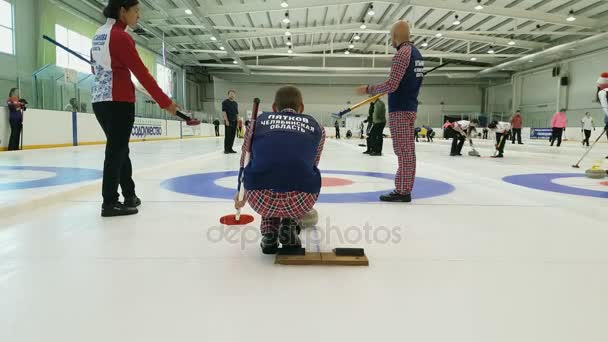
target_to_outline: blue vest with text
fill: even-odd
[[[270,190],[281,193],[295,191],[310,193],[319,193],[321,188],[321,174],[315,163],[317,155],[317,151],[321,138],[321,128],[315,119],[308,115],[287,111],[279,113],[263,113],[256,120],[252,142],[251,160],[244,170],[244,184],[246,190]]]
[[[400,84],[396,91],[388,95],[389,109],[390,113],[403,111],[412,112],[417,112],[418,104],[418,97],[424,74],[424,61],[422,56],[418,49],[412,45],[411,48],[411,60]],[[408,43],[404,43],[398,48],[401,49],[406,47]]]

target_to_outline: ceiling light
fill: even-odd
[[[282,1],[281,3],[281,7],[286,8],[290,5],[286,2],[288,1]]]
[[[369,9],[367,13],[370,16],[374,16],[375,14],[374,10],[373,9],[373,5],[370,5]]]
[[[350,53],[351,52],[347,50],[346,52],[345,50],[345,55],[349,55]]]
[[[570,10],[569,15],[566,19],[567,21],[572,22],[576,20],[576,18],[574,16],[574,11],[572,10]]]
[[[530,60],[527,62],[532,63],[534,62],[534,60]]]
[[[358,34],[358,33],[352,38],[355,40],[360,40],[361,38]]]
[[[221,46],[218,48],[221,50],[225,50],[225,47]]]
[[[233,64],[237,64],[239,63],[235,60],[234,59]]]
[[[512,46],[516,44],[516,42],[512,40],[508,42],[508,45]]]
[[[482,10],[484,8],[481,4],[482,0],[477,0],[477,4],[478,3],[476,7],[475,5],[475,9],[478,10]]]
[[[211,36],[210,39],[212,41],[217,41],[217,38],[215,36]]]
[[[439,32],[434,36],[438,38],[441,37],[442,37],[442,33],[440,32]]]
[[[424,39],[422,44],[420,45],[423,47],[428,47],[429,44],[428,44],[426,39]]]
[[[490,46],[490,47],[487,53],[489,54],[493,54],[496,52],[493,50],[493,46]]]
[[[360,24],[360,29],[365,30],[367,27],[364,21],[363,20],[361,26]]]
[[[455,19],[453,23],[454,26],[459,25],[461,24],[461,20],[460,22],[459,17],[458,15],[455,15]]]
[[[349,49],[353,49],[355,46],[352,42],[351,44],[350,42]]]
[[[293,53],[293,50],[292,49],[288,49],[288,53],[291,54]]]
[[[291,36],[291,33],[288,29],[285,33],[285,36]]]
[[[477,61],[477,58],[475,57],[470,58],[471,61]]]
[[[193,14],[192,10],[188,9],[186,9],[185,12],[187,15],[192,15]]]
[[[288,24],[290,23],[289,14],[288,12],[285,13],[285,17],[282,21],[283,23]]]
[[[286,44],[288,46],[292,46],[293,45],[290,38],[288,38],[288,40]]]

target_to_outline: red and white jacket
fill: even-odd
[[[113,101],[135,103],[135,88],[131,78],[131,71],[162,109],[167,107],[173,102],[162,90],[144,65],[135,47],[135,43],[131,36],[126,32],[126,25],[114,19],[108,19],[106,23],[98,29],[93,39],[91,53],[93,74],[95,74],[95,80],[92,90],[92,103]]]

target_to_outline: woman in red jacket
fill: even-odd
[[[12,88],[9,93],[9,96],[7,100],[7,106],[9,110],[9,122],[11,130],[8,146],[9,151],[19,150],[19,145],[21,136],[21,132],[23,127],[23,112],[24,110],[23,105],[19,98],[19,90],[16,88]]]
[[[162,91],[141,60],[135,47],[135,42],[126,31],[127,26],[134,28],[140,17],[138,0],[110,0],[103,13],[107,20],[106,24],[99,28],[94,36],[91,50],[92,64],[95,80],[92,91],[94,112],[107,138],[102,187],[103,202],[101,214],[104,217],[136,214],[141,201],[135,194],[135,186],[132,176],[132,167],[129,155],[129,141],[135,118],[135,87],[131,80],[131,72],[135,76],[161,108],[174,115],[179,107]],[[124,204],[119,201],[118,186],[120,185],[124,199]]]

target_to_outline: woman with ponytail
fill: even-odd
[[[129,215],[136,214],[141,203],[135,192],[135,186],[132,176],[132,167],[129,155],[129,141],[135,118],[135,87],[131,80],[131,73],[134,75],[158,105],[175,116],[178,107],[160,88],[143,63],[135,47],[135,42],[126,31],[127,27],[135,28],[140,18],[138,0],[110,0],[103,13],[107,19],[106,23],[98,29],[93,39],[91,52],[93,73],[96,75],[92,91],[94,112],[107,138],[102,187],[103,203],[101,213],[102,217]],[[120,185],[124,199],[124,203],[119,202],[118,186]]]

